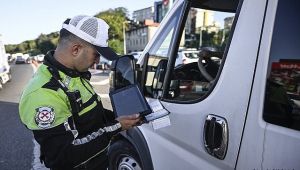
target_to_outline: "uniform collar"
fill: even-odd
[[[71,78],[80,77],[90,80],[91,76],[91,73],[89,71],[85,72],[79,72],[77,71],[66,67],[55,59],[53,56],[55,51],[53,50],[54,51],[49,51],[45,56],[43,64],[47,65],[48,66],[53,67],[64,73],[68,76],[73,77]]]

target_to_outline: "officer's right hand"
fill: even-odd
[[[120,123],[122,127],[122,130],[127,130],[137,125],[138,125],[141,120],[141,117],[140,119],[139,114],[132,114],[134,115],[122,116],[118,117],[117,119]]]

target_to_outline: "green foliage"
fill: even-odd
[[[47,51],[55,49],[56,46],[58,42],[59,37],[59,33],[58,32],[54,32],[47,35],[43,34],[40,35],[37,39],[33,40],[28,40],[23,42],[19,44],[11,45],[5,45],[6,51],[8,53],[12,53],[10,54],[17,53],[28,53],[33,56],[41,53],[46,54],[47,52]]]
[[[115,40],[111,40],[108,42],[109,46],[110,47],[115,50],[115,52],[119,54],[123,54],[124,53],[123,48],[123,41],[117,40],[119,39],[113,39]]]
[[[120,7],[119,8],[111,9],[101,12],[100,12],[94,16],[102,19],[106,21],[110,27],[109,34],[109,46],[113,48],[117,53],[123,53],[123,22],[127,20],[128,12],[127,8]],[[50,50],[51,50],[55,49],[58,43],[59,37],[59,32],[52,32],[54,33],[46,34],[42,34],[37,38],[34,40],[28,40],[23,42],[19,44],[13,44],[5,45],[6,52],[11,54],[20,52],[21,53],[28,53],[31,55],[36,55],[41,53],[45,54]]]
[[[126,8],[121,7],[114,9],[110,9],[99,13],[94,16],[102,19],[106,21],[110,27],[109,32],[109,46],[114,49],[117,53],[123,53],[123,29],[123,24],[126,20],[127,22],[128,11]]]

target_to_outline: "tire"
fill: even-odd
[[[145,168],[143,168],[141,163],[140,158],[137,153],[136,149],[128,142],[124,140],[119,140],[115,142],[110,146],[108,154],[109,160],[109,170],[142,170]]]

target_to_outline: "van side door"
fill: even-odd
[[[149,123],[140,127],[147,142],[153,163],[154,169],[235,169],[237,161],[251,93],[259,47],[267,0],[246,0],[238,2],[240,6],[233,11],[226,8],[225,1],[223,10],[210,6],[212,1],[184,1],[182,8],[185,12],[183,16],[179,15],[169,16],[168,23],[163,26],[145,49],[149,55],[146,67],[147,75],[144,92],[146,98],[159,98],[164,106],[171,113],[166,117]],[[199,50],[199,61],[185,64],[177,61],[177,52],[182,48],[195,48]],[[166,69],[157,69],[161,60],[168,60]],[[216,18],[222,16],[223,23],[221,27]],[[165,78],[159,78],[154,75],[160,75]]]

